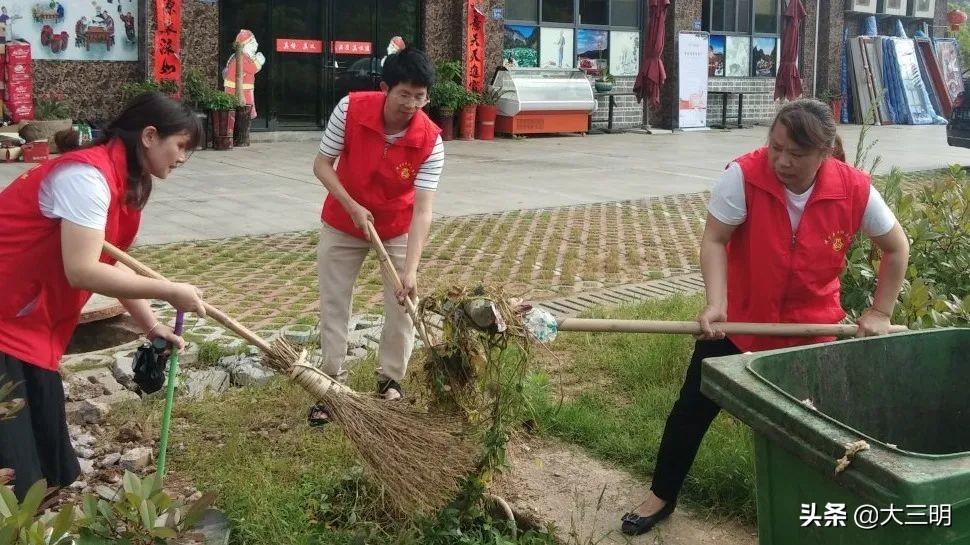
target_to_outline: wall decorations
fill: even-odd
[[[708,55],[708,77],[721,77],[725,76],[726,57],[726,36],[720,35],[710,35]]]
[[[503,56],[505,65],[511,67],[539,67],[538,56],[539,35],[538,26],[522,25],[504,25],[504,37]]]
[[[746,37],[732,36],[727,36],[725,49],[726,53],[726,66],[725,75],[728,77],[748,77],[751,73],[751,53],[750,38]]]
[[[577,33],[576,44],[577,66],[589,75],[598,77],[607,72],[609,65],[608,30],[579,29]]]
[[[877,0],[846,0],[846,9],[852,11],[867,13],[876,13],[877,7]]]
[[[139,57],[137,24],[140,6],[145,4],[137,0],[0,0],[0,44],[19,39],[32,43],[34,60],[115,61],[137,61]]]
[[[767,38],[759,37],[754,39],[754,45],[752,49],[752,57],[755,77],[775,77],[777,66],[777,46],[778,40],[775,38]]]
[[[466,8],[467,16],[466,26],[465,63],[465,81],[469,89],[474,92],[480,92],[484,90],[485,74],[485,27],[486,17],[481,0],[468,0]]]
[[[568,28],[557,28],[541,27],[539,31],[539,49],[540,59],[539,66],[544,68],[548,67],[557,68],[572,68],[574,64],[574,29]]]
[[[609,38],[609,69],[611,74],[615,76],[636,76],[639,70],[640,56],[640,33],[628,31],[611,31]]]
[[[934,16],[936,0],[910,0],[910,15],[915,17],[928,18],[933,18]]]
[[[170,81],[180,84],[181,80],[181,60],[180,56],[181,38],[181,0],[156,0],[156,25],[153,48],[153,56],[154,80],[160,82]],[[90,26],[84,39],[90,48],[91,34]],[[114,24],[110,26],[113,41]]]

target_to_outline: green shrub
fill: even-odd
[[[970,181],[961,167],[955,166],[938,178],[913,190],[903,191],[903,174],[895,169],[882,181],[876,182],[888,205],[895,213],[910,242],[910,258],[903,287],[892,320],[915,328],[964,325],[970,323],[970,209]],[[880,259],[867,237],[858,237],[848,255],[848,266],[842,280],[842,303],[851,317],[856,319],[871,303]]]

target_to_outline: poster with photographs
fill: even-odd
[[[552,28],[544,27],[539,30],[540,38],[540,66],[544,68],[550,67],[555,68],[572,68],[574,60],[574,30],[566,28]]]
[[[964,85],[962,75],[962,69],[960,58],[959,46],[956,40],[951,38],[939,39],[935,42],[936,53],[948,94],[952,100],[956,100],[959,94],[964,91]]]
[[[908,0],[881,0],[880,9],[880,13],[891,15],[907,15]]]
[[[846,9],[852,11],[867,13],[876,13],[877,7],[877,0],[846,0]]]
[[[936,0],[910,0],[911,11],[911,15],[915,17],[928,18],[933,18],[934,16]]]
[[[633,76],[637,75],[639,68],[640,35],[639,32],[622,31],[611,31],[610,36],[609,59],[609,69],[611,74],[615,76]]]
[[[37,60],[118,61],[137,61],[139,57],[137,26],[140,2],[132,0],[0,0],[0,43],[17,40],[30,42],[32,58]]]
[[[577,66],[589,75],[598,77],[604,74],[608,69],[609,56],[608,43],[608,30],[579,29],[576,35]]]
[[[775,77],[776,73],[777,57],[777,48],[778,40],[775,38],[760,38],[755,38],[752,53],[752,57],[754,65],[754,76],[759,77]]]
[[[709,77],[721,77],[725,76],[726,53],[726,36],[720,35],[711,35],[710,38],[708,56],[708,73]]]
[[[538,67],[538,55],[539,35],[538,26],[522,25],[504,25],[504,44],[503,49],[504,65],[511,67]]]
[[[726,39],[726,64],[725,75],[728,77],[749,77],[751,64],[750,57],[751,50],[750,43],[750,38],[746,37],[728,36]]]

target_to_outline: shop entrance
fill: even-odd
[[[232,52],[232,43],[241,28],[252,31],[267,62],[255,77],[254,91],[257,114],[252,126],[254,130],[317,130],[323,127],[335,103],[350,91],[377,89],[380,80],[382,60],[392,37],[401,36],[407,44],[420,47],[422,8],[420,0],[223,0],[220,4],[220,73]]]

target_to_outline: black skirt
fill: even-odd
[[[74,482],[81,472],[78,460],[70,439],[66,418],[64,389],[59,373],[32,365],[0,352],[0,380],[17,384],[11,398],[23,398],[27,404],[11,419],[0,422],[0,468],[10,468],[15,471],[14,492],[21,500],[35,482],[45,478],[48,487],[65,487]]]

